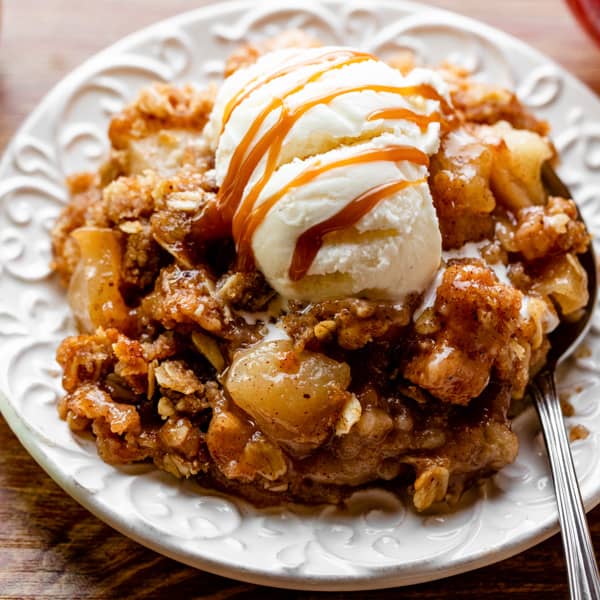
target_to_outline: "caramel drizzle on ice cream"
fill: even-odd
[[[283,141],[289,131],[302,115],[316,105],[327,102],[345,92],[338,91],[325,97],[316,98],[299,106],[292,112],[285,105],[284,100],[303,89],[307,85],[318,80],[333,69],[373,59],[370,55],[349,50],[338,50],[341,59],[334,62],[328,61],[319,69],[280,96],[273,98],[258,115],[236,148],[231,159],[227,173],[218,194],[218,205],[226,221],[233,221],[233,238],[238,239],[235,232],[236,222],[243,223],[244,219],[239,210],[248,206],[252,207],[255,201],[275,170]],[[268,151],[268,155],[264,173],[242,203],[243,192],[255,169]],[[261,127],[269,116],[279,108],[280,112],[277,122],[250,148]],[[313,61],[307,60],[294,65],[294,71],[305,64],[310,65]],[[257,83],[251,82],[249,87],[253,88]],[[241,92],[242,97],[245,93],[245,87]],[[271,80],[267,78],[265,83]]]
[[[354,199],[340,211],[324,221],[308,229],[298,238],[289,271],[289,276],[292,281],[298,281],[306,275],[318,252],[322,245],[324,237],[328,234],[351,227],[357,223],[366,214],[370,211],[383,199],[397,193],[410,186],[426,183],[426,178],[414,181],[401,180],[385,183],[368,190]]]
[[[346,49],[336,49],[338,50],[329,51],[309,59],[304,59],[287,65],[271,73],[253,78],[250,82],[233,96],[226,105],[224,110],[221,128],[221,133],[223,132],[234,110],[255,91],[262,86],[267,84],[276,79],[294,72],[301,68],[313,65],[318,65],[328,61],[328,66],[324,72],[336,67],[374,59],[373,55],[352,50]]]
[[[368,115],[367,120],[371,121],[380,119],[385,120],[397,120],[401,119],[410,121],[414,123],[420,128],[422,132],[425,132],[430,124],[435,122],[439,123],[442,122],[442,116],[438,111],[430,114],[418,114],[406,108],[388,108],[377,110]]]
[[[287,106],[285,100],[300,91],[308,84],[316,81],[332,70],[356,63],[376,59],[371,55],[341,48],[310,59],[293,63],[265,76],[255,78],[234,96],[225,107],[222,128],[224,129],[235,108],[255,90],[273,80],[305,66],[324,63],[322,67],[291,87],[283,94],[272,99],[261,111],[236,147],[217,197],[217,210],[223,225],[230,224],[238,255],[238,269],[247,270],[253,268],[252,236],[271,208],[289,191],[333,169],[347,165],[379,160],[410,161],[420,165],[428,166],[428,156],[414,147],[396,145],[357,153],[349,158],[307,168],[280,191],[255,206],[260,195],[277,168],[283,142],[291,129],[306,112],[320,104],[327,104],[343,94],[367,91],[396,94],[403,96],[415,96],[438,101],[444,111],[450,110],[448,103],[430,84],[398,86],[372,84],[344,87],[310,99],[293,108]],[[352,201],[336,215],[314,226],[298,239],[290,270],[290,278],[297,281],[307,273],[327,233],[354,225],[382,199],[420,181],[402,181],[380,185],[368,190]],[[419,114],[404,108],[391,108],[374,111],[367,120],[386,119],[404,119],[415,123],[424,131],[430,123],[441,121],[442,117],[438,112],[427,115]],[[244,196],[244,192],[254,172],[266,155],[266,161],[263,173]],[[268,117],[278,110],[279,114],[275,123],[256,141],[258,134]]]
[[[238,249],[238,267],[243,270],[252,267],[251,241],[254,233],[272,207],[291,190],[307,183],[324,173],[350,165],[381,161],[390,161],[395,162],[408,161],[425,166],[430,165],[427,154],[411,146],[390,146],[385,148],[365,149],[351,156],[324,164],[308,167],[275,194],[269,197],[251,212],[237,241]],[[308,230],[311,234],[306,237],[300,250],[297,243],[292,264],[296,263],[295,271],[306,273],[321,245],[323,236],[327,233],[354,225],[383,197],[394,193],[394,186],[399,185],[398,190],[421,181],[403,181],[392,181],[392,187],[385,188],[389,193],[384,194],[380,186],[367,191],[354,200],[334,216]],[[307,252],[306,248],[309,240],[313,241],[316,247]],[[308,266],[304,258],[312,254]],[[303,275],[293,278],[290,269],[290,277],[294,280],[300,279]],[[319,236],[320,226],[324,227],[323,235]]]

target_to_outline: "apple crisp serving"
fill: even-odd
[[[229,58],[222,88],[153,84],[109,123],[111,154],[98,172],[69,176],[71,199],[53,228],[53,267],[65,287],[80,334],[64,340],[57,351],[66,393],[58,410],[74,432],[92,431],[101,458],[114,465],[146,460],[179,478],[195,477],[205,487],[229,491],[260,505],[289,501],[337,503],[361,486],[377,485],[409,494],[417,510],[425,510],[438,501],[455,502],[468,487],[514,461],[519,446],[507,413],[512,401],[523,397],[529,381],[542,367],[549,348],[548,335],[563,319],[576,320],[588,300],[586,276],[578,258],[591,241],[571,198],[548,197],[542,181],[542,166],[557,160],[546,125],[528,112],[511,91],[473,81],[467,72],[447,64],[432,70],[417,69],[405,54],[384,62],[350,49],[323,47],[300,32],[290,32],[261,44],[242,47]],[[361,136],[347,133],[357,122]]]

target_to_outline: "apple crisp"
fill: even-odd
[[[69,176],[71,199],[53,227],[53,268],[64,285],[81,334],[64,339],[57,352],[66,392],[58,411],[74,432],[92,431],[101,458],[114,465],[146,460],[179,478],[195,477],[203,486],[237,493],[260,505],[289,501],[337,503],[361,486],[378,485],[409,494],[418,511],[440,501],[455,502],[466,488],[514,461],[519,446],[507,415],[512,400],[523,398],[529,381],[543,365],[549,348],[548,335],[562,319],[576,319],[587,302],[587,279],[577,255],[586,252],[590,239],[571,198],[548,197],[541,179],[542,165],[558,158],[546,135],[549,127],[528,112],[511,91],[473,81],[465,71],[444,64],[436,70],[448,87],[450,103],[441,121],[441,144],[429,161],[428,185],[441,235],[442,260],[428,288],[397,301],[359,296],[327,298],[312,302],[281,298],[255,264],[239,260],[239,249],[230,227],[216,213],[220,189],[215,173],[215,153],[203,136],[218,89],[155,84],[147,88],[109,124],[110,156],[98,172]],[[286,46],[313,48],[319,43],[295,31],[267,42],[238,49],[227,63],[227,75],[253,64],[263,54]],[[414,67],[406,56],[392,58],[388,64],[406,74]]]

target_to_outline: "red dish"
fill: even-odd
[[[567,0],[567,3],[581,25],[596,42],[600,46],[600,0]]]

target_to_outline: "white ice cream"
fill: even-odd
[[[427,183],[413,185],[383,199],[353,227],[327,235],[306,276],[296,282],[289,279],[288,272],[298,238],[302,233],[337,213],[361,194],[383,184],[401,180],[427,180],[428,168],[406,161],[380,161],[354,164],[329,170],[304,185],[290,189],[269,211],[252,238],[252,248],[257,265],[274,288],[285,297],[315,301],[327,298],[357,296],[398,300],[413,292],[422,292],[436,273],[441,259],[441,236]],[[423,133],[417,124],[403,119],[367,120],[378,109],[405,108],[424,115],[440,111],[439,102],[416,95],[405,96],[387,91],[368,90],[345,93],[325,103],[318,104],[303,114],[287,134],[277,161],[277,167],[257,200],[256,207],[277,192],[310,166],[321,165],[354,155],[367,149],[404,145],[414,147],[429,155],[437,152],[441,125],[433,121]],[[220,186],[228,173],[233,153],[257,118],[275,97],[283,98],[291,110],[314,98],[345,88],[364,85],[407,86],[428,84],[447,99],[447,90],[441,78],[431,70],[417,69],[405,76],[381,61],[372,59],[329,70],[316,80],[299,86],[326,64],[302,66],[259,86],[236,106],[223,130],[224,111],[230,99],[262,76],[292,63],[322,56],[334,48],[282,50],[266,55],[253,65],[238,71],[226,80],[220,90],[205,134],[216,153],[216,179]],[[254,137],[254,143],[277,122],[282,110],[278,105],[270,113]],[[265,170],[264,158],[255,169],[244,191],[245,196]],[[300,90],[287,96],[297,86]]]

